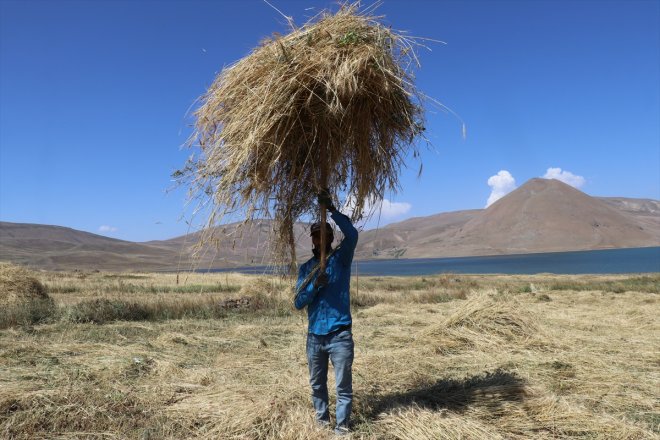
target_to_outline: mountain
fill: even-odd
[[[357,259],[388,258],[411,258],[490,255],[655,246],[660,246],[660,202],[655,200],[590,196],[557,180],[533,179],[485,209],[459,211],[409,219],[374,230],[361,232],[356,253]],[[273,222],[262,220],[247,224],[241,237],[238,233],[238,222],[213,229],[219,246],[209,245],[197,248],[200,232],[166,240],[137,243],[114,239],[64,227],[0,222],[0,259],[47,269],[168,270],[268,264],[270,260],[268,238]],[[296,252],[300,260],[309,257],[311,245],[306,224],[296,224],[294,228],[296,238]]]
[[[613,207],[626,212],[635,216],[640,216],[644,217],[660,215],[660,201],[648,199],[617,198],[608,197],[598,197],[596,198]]]
[[[273,222],[269,220],[259,220],[243,225],[242,233],[239,229],[240,223],[232,223],[215,228],[211,231],[197,232],[167,240],[146,242],[143,244],[174,252],[180,255],[189,256],[188,264],[193,264],[199,267],[217,267],[242,266],[254,264],[265,265],[270,261],[270,250],[268,237],[273,227]],[[309,257],[311,253],[311,243],[308,224],[296,223],[294,227],[296,254],[299,258]],[[200,239],[211,244],[199,247]]]
[[[51,269],[101,268],[109,270],[120,270],[132,267],[138,267],[147,270],[156,270],[175,261],[176,253],[147,245],[110,238],[69,228],[57,226],[0,222],[0,259],[42,268]]]
[[[412,258],[511,254],[633,247],[660,246],[660,202],[654,200],[592,197],[560,181],[543,179],[532,179],[484,210],[461,211],[408,220],[387,226],[377,231],[368,231],[362,234],[356,254],[362,258],[384,258],[401,257]]]
[[[432,215],[430,216],[413,218],[377,229],[365,231],[360,234],[356,254],[357,258],[367,259],[372,258],[391,258],[408,257],[412,255],[435,256],[444,256],[449,254],[442,252],[443,246],[448,237],[454,236],[457,231],[470,220],[480,215],[483,210],[466,210]],[[422,250],[427,247],[431,248],[427,252]]]
[[[196,246],[202,233],[198,232],[167,240],[138,243],[111,238],[60,226],[0,222],[0,261],[8,261],[45,269],[81,269],[170,271],[179,269],[232,267],[268,263],[268,243],[266,239],[271,227],[271,222],[263,220],[246,226],[241,237],[237,231],[239,223],[228,224],[215,230],[215,240],[221,245]],[[306,232],[306,224],[297,224],[294,229],[297,239],[296,252],[302,257],[311,255],[311,241]]]

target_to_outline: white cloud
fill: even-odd
[[[99,231],[102,232],[115,232],[119,229],[116,227],[107,225],[103,225],[99,227]]]
[[[379,216],[384,219],[389,219],[401,216],[409,212],[412,207],[411,204],[404,202],[393,202],[387,199],[382,199],[375,201],[366,201],[363,212],[367,215],[372,213],[377,217]],[[351,216],[355,208],[355,200],[353,196],[350,196],[347,200],[342,209],[345,214]]]
[[[380,205],[376,210],[376,211],[380,210],[382,216],[386,218],[398,217],[399,216],[405,214],[410,211],[412,205],[408,203],[402,202],[393,202],[387,199],[383,199]]]
[[[487,182],[491,189],[491,193],[487,201],[486,208],[515,189],[516,189],[515,179],[507,170],[500,170],[498,174],[490,177]]]
[[[581,176],[575,175],[569,171],[563,170],[560,168],[548,168],[543,178],[548,179],[556,179],[576,188],[582,187],[586,182],[585,178]]]

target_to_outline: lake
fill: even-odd
[[[660,247],[613,249],[604,250],[507,255],[473,257],[372,260],[353,262],[353,276],[356,272],[363,275],[383,276],[387,275],[398,276],[428,275],[443,273],[485,274],[535,274],[539,273],[570,274],[640,273],[660,272]],[[225,269],[215,269],[210,272],[235,272],[255,274],[274,273],[276,268],[264,266],[253,266]]]

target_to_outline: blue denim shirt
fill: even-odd
[[[326,335],[344,326],[352,323],[350,308],[350,283],[351,265],[359,234],[347,216],[335,210],[330,215],[344,235],[344,239],[336,252],[332,253],[327,261],[326,273],[328,277],[328,284],[323,288],[314,288],[315,275],[302,290],[300,288],[303,282],[319,262],[319,258],[313,257],[300,267],[296,290],[295,307],[300,310],[307,305],[308,319],[308,331],[313,334],[320,335]]]

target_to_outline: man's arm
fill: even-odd
[[[310,280],[307,285],[303,287],[302,285],[309,273],[307,269],[307,265],[303,265],[300,267],[298,279],[296,285],[296,294],[294,303],[295,307],[299,310],[312,303],[320,290],[325,285],[321,285],[315,281]]]
[[[325,208],[331,212],[331,217],[335,222],[344,235],[344,239],[339,248],[339,253],[338,258],[344,266],[350,266],[358,240],[358,232],[348,217],[337,210],[334,206],[330,195],[328,189],[323,189],[318,195],[318,203],[320,207],[325,206]]]
[[[334,208],[331,212],[332,218],[344,235],[344,237],[339,250],[339,259],[345,266],[349,266],[351,264],[356,246],[358,241],[358,232],[348,217]]]

